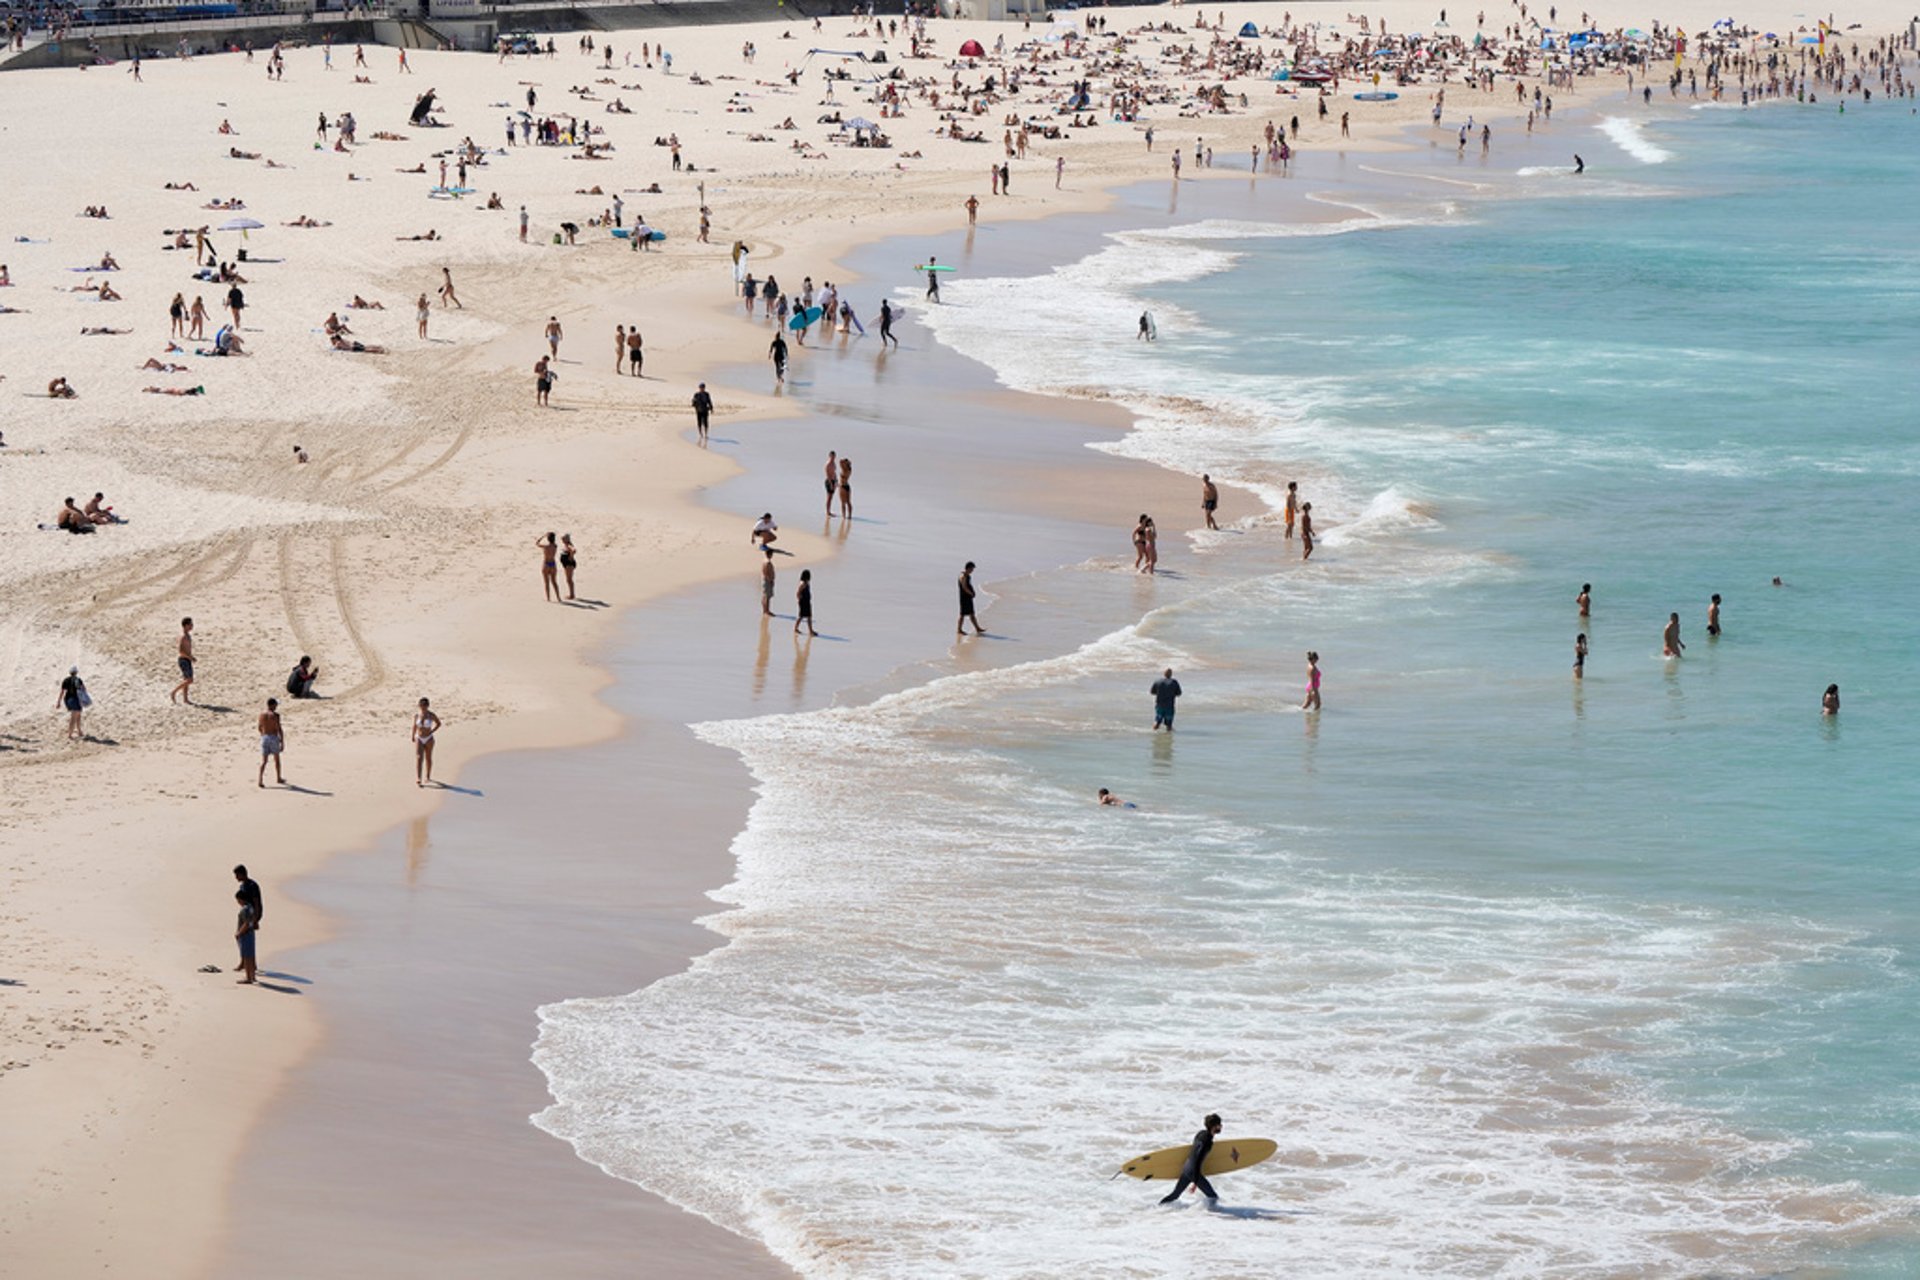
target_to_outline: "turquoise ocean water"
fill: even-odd
[[[858,706],[701,727],[745,757],[761,789],[716,926],[732,944],[633,996],[548,1007],[537,1054],[558,1102],[540,1121],[607,1168],[766,1241],[809,1275],[1153,1275],[1906,1276],[1920,1272],[1920,926],[1916,904],[1916,660],[1920,435],[1911,388],[1920,333],[1917,125],[1907,112],[1787,110],[1698,112],[1588,140],[1590,185],[1539,166],[1440,201],[1370,194],[1322,225],[1160,217],[1039,278],[956,278],[933,331],[1022,390],[1098,391],[1142,415],[1116,449],[1274,499],[1298,480],[1325,541],[1304,567],[1270,509],[1233,490],[1218,534],[1190,533],[1194,511],[1161,512],[1163,579],[1135,580],[1122,526],[1112,559],[998,587],[991,625],[1069,616],[1098,641],[1003,670],[952,673]],[[1138,1184],[1102,1182],[1117,1157],[1184,1139],[1207,1109],[1282,1145],[1271,1165],[1222,1184],[1228,1210],[1151,1212]],[[1146,683],[1171,664],[1186,687],[1175,737],[1151,735]],[[714,1170],[685,1168],[685,1132],[710,1128],[750,1155]],[[1326,711],[1300,713],[1306,649],[1322,654]],[[1660,625],[1677,610],[1689,650],[1663,662]],[[1586,680],[1569,678],[1574,634],[1591,636]],[[1102,784],[1140,805],[1120,813],[1090,804]],[[1141,307],[1159,320],[1157,344],[1132,339]],[[1721,593],[1725,634],[1704,635],[1711,593]],[[1841,685],[1843,715],[1818,714],[1827,683]],[[1594,584],[1593,617],[1575,616],[1580,584]]]

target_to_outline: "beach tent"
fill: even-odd
[[[985,50],[977,40],[969,39],[960,46],[959,55],[965,57],[985,57]]]
[[[1239,36],[1243,38],[1257,38],[1259,35],[1259,30],[1253,22],[1249,21],[1244,23],[1239,32]]]
[[[842,131],[869,132],[878,132],[879,126],[873,122],[862,117],[857,117],[851,120],[844,122],[841,126]]]

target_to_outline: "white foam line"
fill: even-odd
[[[1673,153],[1658,145],[1647,137],[1643,125],[1638,121],[1622,117],[1604,117],[1598,128],[1619,148],[1643,163],[1651,165],[1664,163],[1674,158]]]

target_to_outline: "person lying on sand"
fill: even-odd
[[[57,376],[48,383],[47,394],[50,398],[77,398],[77,392],[68,382],[64,376]]]
[[[147,386],[142,389],[145,394],[160,394],[172,396],[200,396],[205,394],[204,387],[200,386],[189,388],[167,388],[156,386]]]
[[[427,171],[423,161],[412,168],[396,168],[395,172],[403,174],[425,174]]]
[[[244,152],[235,147],[230,147],[228,155],[232,158],[252,161],[261,159],[260,153],[248,152]]]
[[[164,189],[171,190],[197,191],[197,187],[192,182],[182,182],[178,183],[169,181],[164,185]]]
[[[203,207],[209,209],[227,211],[237,211],[246,209],[245,202],[236,197],[222,201],[217,199],[207,203]]]
[[[367,300],[356,293],[349,305],[349,309],[376,310],[384,310],[384,304],[380,302]]]
[[[396,141],[406,141],[406,135],[401,135],[394,132],[384,131],[378,131],[370,135],[371,138],[379,140]]]
[[[437,234],[437,230],[431,229],[423,235],[403,236],[395,236],[395,241],[436,241],[440,238]]]
[[[303,214],[291,221],[283,222],[282,226],[311,228],[332,226],[332,222],[325,220],[317,220]]]
[[[82,336],[123,336],[131,333],[132,329],[119,329],[101,326],[103,327],[84,327],[80,332]]]
[[[163,362],[150,356],[140,368],[144,370],[151,370],[166,373],[184,372],[189,370],[187,366]]]
[[[372,344],[366,344],[356,341],[350,342],[336,333],[330,340],[331,345],[334,350],[356,353],[379,354],[388,354],[388,349],[383,346]]]

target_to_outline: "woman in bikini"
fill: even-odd
[[[169,306],[169,314],[171,323],[170,336],[177,337],[185,337],[186,304],[183,293],[177,293]]]
[[[851,474],[852,464],[850,458],[842,457],[839,462],[839,478],[838,493],[842,515],[845,520],[851,520],[853,513],[851,498]]]
[[[1306,697],[1301,706],[1306,710],[1319,711],[1321,707],[1321,675],[1318,665],[1318,653],[1310,650],[1307,654],[1308,670],[1308,681]]]
[[[204,327],[208,317],[204,304],[203,297],[197,295],[189,310],[189,329],[187,337],[191,340],[204,338]]]
[[[567,599],[571,600],[575,599],[574,572],[577,566],[577,555],[569,533],[561,537],[562,547],[559,562],[565,576],[567,595]]]
[[[1300,532],[1302,543],[1302,556],[1303,562],[1311,556],[1314,546],[1313,528],[1311,514],[1312,504],[1308,502],[1302,504],[1300,508]]]
[[[1149,515],[1142,513],[1132,533],[1132,539],[1136,555],[1134,566],[1136,572],[1142,571],[1146,562],[1147,550],[1147,528],[1150,522]]]
[[[544,599],[554,602],[561,602],[563,598],[560,591],[557,568],[558,549],[556,535],[550,531],[544,538],[536,540],[536,546],[541,550]]]
[[[441,726],[441,720],[430,708],[429,698],[421,697],[418,702],[417,711],[412,723],[411,739],[416,749],[416,786],[423,786],[433,781],[432,775],[435,734]]]

